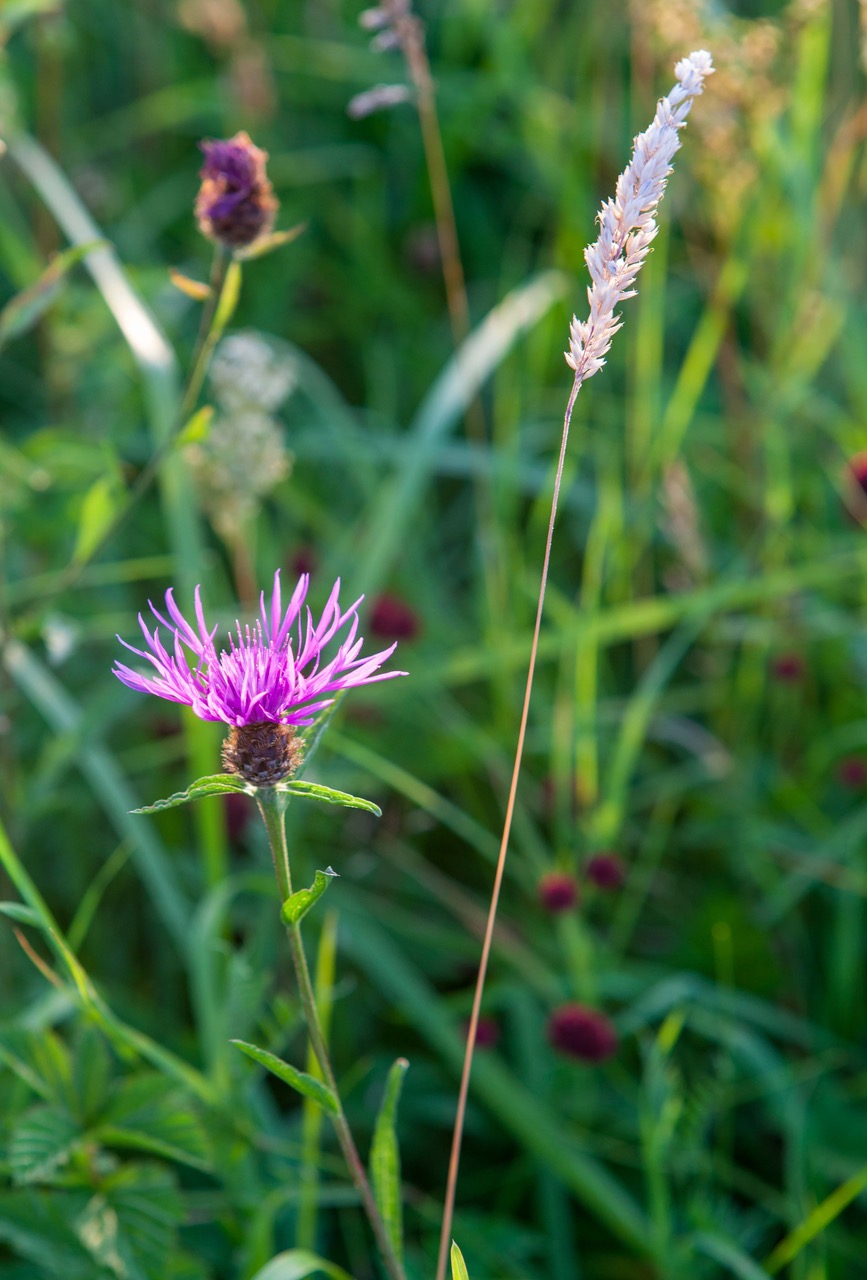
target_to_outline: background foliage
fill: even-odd
[[[281,941],[264,833],[219,799],[145,819],[127,812],[217,768],[219,734],[121,688],[109,669],[139,610],[173,583],[186,604],[196,581],[227,624],[280,565],[288,578],[309,564],[321,600],[336,573],[367,598],[367,631],[399,635],[408,678],[350,696],[310,775],[377,800],[384,818],[294,803],[289,823],[300,884],[329,863],[341,874],[307,930],[349,1115],[366,1148],[392,1059],[409,1057],[399,1116],[409,1274],[431,1276],[463,1035],[514,741],[566,378],[561,351],[585,288],[581,249],[677,57],[706,46],[719,70],[693,110],[655,249],[606,370],[579,397],[524,775],[485,1011],[488,1040],[475,1069],[456,1227],[472,1278],[763,1277],[828,1280],[866,1276],[867,748],[863,495],[850,462],[867,440],[864,30],[854,0],[705,6],[697,0],[610,7],[554,0],[427,0],[426,23],[474,326],[470,360],[454,364],[417,117],[410,105],[351,121],[346,101],[375,82],[405,79],[399,55],[372,53],[354,5],[336,0],[6,2],[0,9],[5,156],[0,167],[0,288],[7,299],[34,285],[68,238],[80,199],[178,355],[146,343],[130,294],[72,261],[0,319],[3,698],[1,781],[11,902],[0,936],[0,1274],[22,1280],[252,1278],[279,1249],[316,1249],[361,1279],[376,1274],[365,1226],[316,1107],[265,1078],[227,1042],[252,1038],[302,1065],[306,1052]],[[231,517],[196,487],[192,446],[173,449],[154,487],[93,553],[171,423],[198,325],[198,306],[169,283],[168,268],[205,279],[210,255],[191,218],[201,139],[242,129],[268,150],[284,228],[306,221],[306,233],[276,255],[245,265],[234,327],[266,333],[296,389],[279,411],[278,484]],[[556,1053],[545,1030],[553,1010],[576,999],[613,1019],[620,1049],[601,1067]],[[581,906],[553,917],[538,902],[538,880],[553,869],[579,878]],[[627,867],[623,887],[606,893],[583,878],[589,857],[613,848]],[[246,484],[243,414],[217,406],[238,427],[237,492]],[[62,181],[49,183],[30,138],[56,159]],[[480,386],[485,440],[464,426]]]

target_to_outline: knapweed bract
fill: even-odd
[[[317,713],[329,705],[339,691],[405,674],[378,671],[397,645],[368,656],[361,656],[363,638],[357,636],[359,600],[341,612],[338,580],[317,623],[305,602],[310,578],[303,573],[284,612],[282,605],[280,575],[277,570],[269,608],[262,592],[259,619],[228,634],[228,647],[217,650],[214,640],[218,628],[208,629],[198,586],[195,592],[195,627],[179,611],[170,588],[165,594],[166,617],[149,602],[154,617],[170,636],[169,648],[164,645],[157,626],[150,632],[142,615],[138,618],[147,648],[138,649],[119,638],[126,648],[151,664],[155,673],[144,675],[117,661],[113,673],[130,688],[190,706],[199,718],[225,723],[231,729],[223,749],[223,767],[257,786],[270,786],[293,773],[301,758],[295,727],[311,724]],[[348,626],[331,660],[323,663],[323,650]]]

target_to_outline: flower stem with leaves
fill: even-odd
[[[290,945],[290,951],[300,999],[311,1044],[326,1084],[336,1106],[329,1114],[349,1172],[375,1236],[382,1259],[391,1280],[405,1280],[404,1270],[396,1254],[378,1207],[343,1108],[325,1037],[321,1025],[301,934],[301,921],[286,909],[293,898],[291,876],[285,830],[285,812],[289,796],[272,788],[258,788],[256,802],[267,830],[279,892],[284,905],[283,917]]]

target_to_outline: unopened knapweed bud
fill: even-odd
[[[625,865],[619,855],[612,851],[603,851],[592,856],[588,861],[585,868],[585,878],[601,889],[610,890],[620,889],[625,881],[626,875]]]
[[[555,914],[569,910],[578,904],[578,887],[574,877],[564,872],[553,871],[544,875],[540,880],[538,886],[538,897],[540,905],[550,913]]]
[[[231,250],[246,248],[272,230],[278,204],[265,170],[267,153],[254,145],[248,135],[242,131],[227,140],[206,140],[200,144],[205,156],[205,163],[200,172],[202,184],[196,200],[195,213],[200,230],[211,240]]]
[[[478,1021],[475,1044],[477,1050],[489,1050],[495,1048],[499,1042],[501,1034],[499,1023],[492,1017],[481,1014]],[[464,1034],[468,1031],[469,1021],[464,1022]]]
[[[618,1037],[613,1025],[603,1013],[577,1003],[568,1003],[556,1009],[549,1020],[548,1029],[549,1041],[554,1048],[565,1055],[590,1063],[600,1063],[611,1057],[617,1049]]]
[[[271,786],[293,774],[301,761],[301,751],[295,726],[271,722],[263,722],[232,727],[222,746],[221,761],[226,772],[237,774],[256,786]]]

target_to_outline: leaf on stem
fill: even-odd
[[[220,774],[200,778],[194,782],[184,791],[176,793],[169,797],[130,811],[135,814],[144,814],[156,812],[175,807],[203,797],[238,792],[254,796],[257,789],[236,774]]]
[[[0,312],[0,348],[13,339],[23,335],[36,325],[55,300],[69,271],[91,251],[106,246],[107,242],[101,239],[94,239],[84,244],[74,246],[56,255],[36,281],[12,298]]]
[[[291,243],[301,235],[307,228],[308,224],[304,222],[288,230],[274,232],[268,235],[261,237],[248,247],[235,253],[236,258],[244,261],[259,258]]]
[[[400,1261],[403,1257],[402,1202],[399,1148],[395,1129],[397,1108],[404,1076],[409,1065],[407,1059],[399,1058],[393,1064],[388,1075],[382,1104],[377,1118],[371,1147],[370,1168],[374,1195],[394,1251]]]
[[[252,1280],[304,1280],[311,1275],[322,1273],[332,1280],[352,1280],[351,1276],[339,1266],[304,1249],[294,1249],[278,1254],[252,1276]]]
[[[339,1104],[333,1093],[324,1083],[305,1073],[299,1071],[275,1055],[254,1045],[239,1039],[234,1039],[230,1042],[235,1045],[246,1055],[301,1094],[315,1102],[331,1114],[335,1115],[339,1114]]]
[[[205,405],[192,415],[180,432],[177,438],[178,445],[182,446],[203,441],[208,437],[211,422],[214,415],[214,408],[210,405]]]
[[[280,913],[284,923],[291,926],[299,923],[300,921],[324,893],[329,886],[332,879],[339,875],[329,866],[324,872],[320,870],[316,871],[313,884],[309,888],[296,891],[284,903]]]
[[[0,905],[0,913],[20,923],[42,928],[42,921],[37,911],[32,907],[22,903],[10,901],[2,901]]]
[[[455,1241],[452,1241],[450,1254],[452,1274],[452,1280],[469,1280],[467,1268],[461,1251]]]
[[[228,265],[225,278],[211,326],[210,340],[215,341],[222,333],[234,314],[240,295],[242,279],[241,265],[233,259]]]
[[[298,780],[289,780],[277,784],[275,790],[336,805],[360,809],[373,813],[376,817],[381,816],[381,809],[371,801],[321,785]]]
[[[212,291],[209,284],[188,277],[174,268],[169,268],[169,276],[172,284],[180,291],[195,301],[206,301],[210,296]]]

